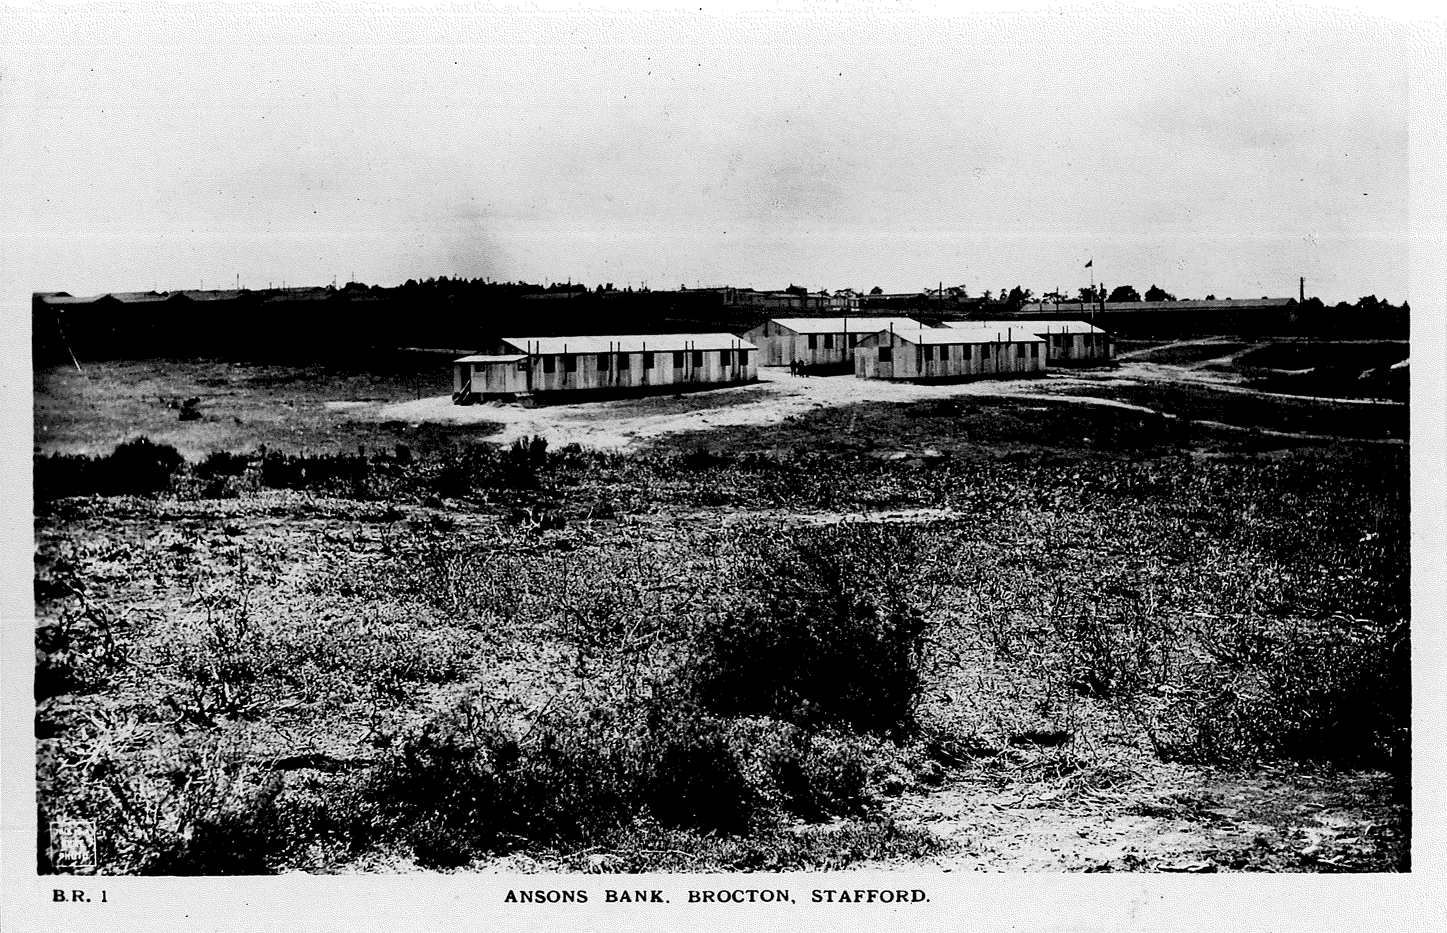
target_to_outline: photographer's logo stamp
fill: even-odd
[[[54,820],[50,825],[52,865],[58,870],[88,868],[94,868],[96,864],[97,842],[95,823],[89,820]]]

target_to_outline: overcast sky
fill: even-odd
[[[1158,285],[1183,297],[1295,296],[1298,276],[1330,303],[1371,293],[1397,301],[1407,295],[1407,55],[1403,26],[1348,13],[1300,12],[1252,19],[1240,6],[1234,19],[1172,11],[1045,12],[971,17],[677,13],[605,15],[379,12],[324,18],[291,9],[248,14],[166,9],[13,12],[0,93],[6,197],[0,205],[6,260],[35,290],[102,291],[290,284],[385,283],[442,275],[677,288],[681,284],[917,289],[942,281],[978,292],[1014,285],[1072,291],[1089,282],[1088,259],[1107,284]]]

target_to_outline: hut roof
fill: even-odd
[[[947,327],[966,330],[988,330],[1023,329],[1038,335],[1066,333],[1071,334],[1106,334],[1106,330],[1081,320],[1053,320],[1019,319],[1020,320],[962,321],[945,322]]]
[[[197,302],[235,300],[243,294],[242,290],[230,289],[222,290],[183,290],[178,293],[189,299]]]
[[[679,334],[625,335],[593,335],[554,337],[503,337],[501,341],[520,352],[538,354],[584,353],[701,350],[758,349],[755,345],[734,335],[725,333],[685,333]]]
[[[152,303],[169,300],[175,293],[158,292],[153,290],[146,292],[111,292],[101,297],[109,298],[121,303],[128,304]]]
[[[895,330],[893,335],[906,342],[918,345],[951,345],[1005,342],[1027,343],[1042,342],[1043,338],[1011,324],[1006,326],[972,329],[950,327],[944,328],[929,328],[914,330]]]
[[[473,354],[456,359],[453,363],[513,363],[527,360],[527,354],[501,355],[491,355]]]
[[[846,331],[856,333],[873,333],[889,329],[891,325],[897,330],[909,329],[916,330],[925,326],[916,320],[900,317],[882,317],[850,316],[840,317],[770,318],[772,322],[801,334],[842,333]]]

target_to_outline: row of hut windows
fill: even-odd
[[[935,352],[937,348],[940,362],[947,362],[957,354],[961,360],[969,360],[972,356],[971,345],[941,345],[937,347],[930,345],[925,345],[920,348],[922,362],[934,362]],[[1039,358],[1040,344],[1033,342],[1026,344],[1015,344],[1015,355],[1021,358]],[[879,362],[883,363],[892,362],[892,348],[886,346],[879,349]],[[979,357],[982,361],[987,354],[984,345],[979,347]],[[959,353],[955,354],[956,349]]]
[[[573,354],[543,355],[543,373],[556,373],[558,366],[558,359],[562,361],[563,372],[575,372],[577,368],[578,354]],[[672,351],[673,369],[685,369],[686,356],[692,354],[692,367],[699,368],[705,365],[705,351],[696,350],[692,351]],[[745,349],[719,351],[721,365],[726,367],[733,365],[734,354],[737,353],[738,365],[747,366],[749,350]],[[608,370],[613,368],[613,357],[627,357],[631,355],[626,353],[598,353],[596,357],[597,370]],[[643,369],[655,369],[655,358],[658,354],[652,351],[641,353]],[[618,364],[618,369],[627,368],[631,365],[625,359]],[[525,362],[519,365],[520,370],[526,366]]]
[[[1054,346],[1061,347],[1068,346],[1074,335],[1064,333],[1059,334],[1050,334],[1049,338]],[[1103,335],[1089,334],[1084,334],[1084,346],[1088,349],[1094,349],[1099,341],[1100,345],[1104,346],[1104,340]]]
[[[835,335],[831,334],[823,334],[823,349],[835,349]],[[818,341],[819,335],[815,334],[811,334],[807,336],[807,349],[814,350],[818,349]],[[852,348],[856,346],[861,336],[868,336],[859,334],[848,334],[848,346]]]

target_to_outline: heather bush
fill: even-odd
[[[71,496],[92,495],[111,496],[156,494],[167,490],[185,458],[172,446],[155,444],[143,437],[118,445],[111,454],[92,457],[81,455],[54,455],[36,458],[34,472],[36,501],[46,501]]]
[[[1181,730],[1177,750],[1182,756],[1213,763],[1244,764],[1273,759],[1313,761],[1348,767],[1375,767],[1406,774],[1410,761],[1410,633],[1406,621],[1386,624],[1339,615],[1320,621],[1241,619],[1204,634],[1203,646],[1214,662],[1198,671],[1165,721]]]
[[[397,749],[365,779],[354,821],[353,844],[368,845],[389,840],[405,840],[421,863],[437,867],[461,865],[475,857],[528,845],[580,844],[647,815],[661,825],[727,833],[745,830],[754,814],[755,797],[730,754],[721,723],[683,707],[663,702],[562,711],[550,707],[525,724],[506,721],[497,708],[476,697],[467,697],[402,740]]]
[[[685,675],[700,706],[719,716],[769,716],[808,727],[835,726],[882,735],[903,736],[914,729],[914,705],[921,688],[920,657],[925,629],[923,616],[910,600],[910,588],[917,571],[918,543],[914,532],[899,526],[859,523],[810,528],[744,531],[735,542],[733,574],[738,604],[695,631],[692,658]]]
[[[66,818],[92,820],[98,833],[97,870],[110,874],[188,875],[268,874],[280,869],[309,836],[308,827],[293,824],[293,815],[278,802],[284,785],[281,776],[250,758],[244,745],[222,736],[203,735],[193,740],[176,734],[138,754],[134,744],[142,738],[139,724],[130,722],[108,731],[73,736],[68,755],[42,748],[38,776],[43,801],[53,801]],[[41,873],[55,872],[46,855],[48,811],[41,807]]]

